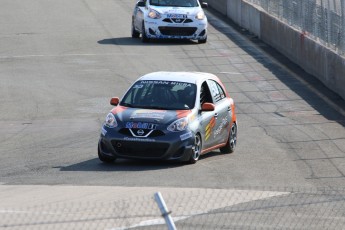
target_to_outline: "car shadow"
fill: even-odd
[[[185,162],[163,161],[141,160],[119,159],[112,163],[103,163],[97,158],[92,159],[77,163],[72,165],[66,166],[59,166],[53,167],[59,169],[62,171],[105,171],[103,172],[111,171],[109,172],[116,171],[148,171],[161,170],[186,166],[193,166],[193,165],[197,166],[198,162],[195,164],[189,164]],[[203,161],[205,159],[212,157],[218,156],[223,154],[219,152],[210,152],[199,157],[199,161]]]
[[[136,160],[122,159],[118,159],[112,163],[105,163],[101,162],[98,158],[96,158],[67,166],[59,166],[54,168],[60,168],[60,171],[118,171],[147,171],[162,170],[172,168],[180,167],[186,165],[182,162],[157,161]]]
[[[146,43],[143,43],[140,39],[136,39],[131,37],[120,37],[118,38],[108,38],[97,41],[98,44],[105,45],[119,45],[126,46],[124,45],[133,46],[157,46],[178,45],[196,45],[199,43],[197,42],[192,40],[186,39],[150,39],[150,41]]]

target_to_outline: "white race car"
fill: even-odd
[[[139,0],[136,5],[133,13],[132,20],[131,33],[133,38],[139,38],[141,33],[141,38],[143,42],[148,42],[150,38],[161,39],[189,39],[196,40],[200,43],[206,43],[207,39],[207,24],[208,26],[207,18],[203,10],[209,5],[205,2],[201,2],[198,0]]]

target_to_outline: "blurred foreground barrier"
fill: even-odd
[[[229,189],[175,188],[155,188],[143,187],[131,188],[98,186],[0,186],[0,194],[13,192],[9,195],[3,196],[0,205],[0,229],[13,230],[70,230],[116,230],[139,229],[169,229],[166,224],[156,203],[158,200],[165,216],[169,213],[177,229],[196,229],[200,230],[219,229],[326,229],[343,230],[345,225],[345,190],[326,189],[269,188]],[[152,192],[158,189],[164,194],[164,201]],[[173,212],[167,212],[167,207]]]
[[[210,6],[229,18],[242,27],[250,31],[257,36],[263,41],[276,49],[307,72],[316,77],[329,88],[345,99],[345,0],[336,0],[332,1],[326,0],[308,0],[304,1],[268,0],[207,0]]]

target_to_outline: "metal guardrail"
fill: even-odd
[[[270,0],[244,0],[246,1],[262,7],[265,11],[291,26],[299,30],[306,35],[320,43],[336,51],[340,55],[345,55],[345,0]]]

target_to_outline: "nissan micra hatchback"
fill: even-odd
[[[108,114],[102,127],[98,147],[98,155],[100,160],[104,162],[112,162],[118,158],[161,160],[174,160],[195,163],[201,155],[216,149],[224,153],[232,153],[235,149],[237,141],[237,123],[234,100],[229,96],[222,82],[214,74],[195,72],[154,72],[141,77],[130,87],[121,100],[117,96],[111,99],[110,104],[116,106]]]
[[[207,39],[207,27],[208,23],[203,8],[208,7],[207,3],[201,2],[198,0],[139,0],[136,5],[133,12],[132,18],[131,33],[133,38],[139,38],[141,33],[141,38],[143,42],[148,42],[150,38],[161,39],[189,39],[196,40],[200,43],[206,43]]]

